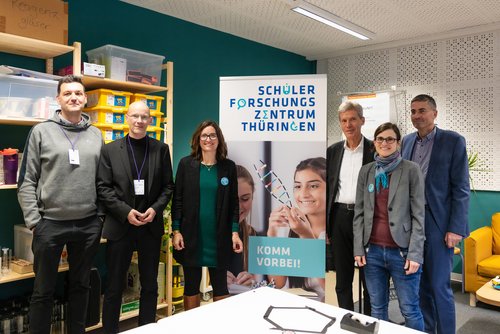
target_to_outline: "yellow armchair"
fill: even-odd
[[[465,290],[471,293],[471,303],[475,296],[475,292],[487,282],[497,275],[500,275],[500,212],[493,215],[491,226],[484,226],[472,232],[469,237],[465,239],[464,243],[465,253]]]

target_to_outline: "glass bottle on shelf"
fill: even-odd
[[[8,275],[6,274],[10,273],[11,265],[11,250],[8,248],[4,247],[3,249],[2,247],[2,256],[1,267],[1,271],[3,275]]]

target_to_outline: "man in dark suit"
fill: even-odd
[[[411,100],[411,120],[417,131],[404,137],[402,144],[402,156],[419,164],[425,179],[425,230],[426,238],[424,248],[424,260],[420,291],[420,302],[424,320],[426,333],[455,333],[455,310],[453,294],[451,289],[450,278],[452,267],[454,246],[469,234],[468,221],[469,193],[470,195],[468,164],[465,139],[458,133],[437,128],[434,123],[437,116],[437,108],[435,100],[430,95],[418,95]]]
[[[327,215],[328,232],[332,243],[334,264],[336,271],[336,291],[338,303],[340,307],[350,310],[354,309],[352,285],[354,275],[353,230],[354,207],[358,174],[361,166],[373,161],[374,157],[373,143],[361,135],[361,128],[364,124],[363,109],[358,103],[347,101],[340,105],[338,110],[340,125],[346,139],[330,146],[327,150],[327,196],[328,200]],[[364,313],[369,315],[371,308],[362,270],[360,270],[364,287]]]
[[[126,120],[129,126],[129,134],[125,137],[103,146],[98,170],[97,183],[99,199],[105,209],[106,214],[103,230],[103,237],[108,239],[106,253],[106,261],[108,272],[107,288],[104,295],[103,310],[103,326],[106,333],[117,333],[122,295],[126,282],[126,274],[130,264],[133,251],[137,250],[141,289],[138,321],[139,325],[155,322],[158,290],[157,281],[161,239],[164,233],[163,212],[171,197],[174,188],[170,155],[168,146],[146,135],[147,128],[152,122],[149,108],[142,102],[138,101],[131,104],[126,115]]]

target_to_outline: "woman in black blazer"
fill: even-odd
[[[239,253],[244,249],[238,233],[239,226],[238,185],[235,163],[227,158],[227,147],[222,132],[217,124],[212,121],[204,121],[198,126],[191,139],[191,154],[181,159],[177,168],[176,183],[172,205],[174,258],[183,265],[185,282],[184,291],[184,309],[188,310],[200,306],[199,288],[201,279],[201,269],[205,266],[209,268],[210,279],[213,290],[214,302],[228,296],[226,273],[231,257],[231,251]]]

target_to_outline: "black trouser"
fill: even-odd
[[[336,291],[339,307],[354,311],[353,295],[352,286],[355,268],[354,264],[353,245],[353,223],[354,211],[352,206],[347,206],[343,204],[335,203],[333,207],[333,233],[332,237],[333,249],[333,255],[336,272]],[[364,289],[363,294],[363,313],[370,315],[371,311],[370,301],[365,282],[363,270],[360,268],[359,274],[361,275],[362,284]]]
[[[184,274],[185,285],[184,296],[194,296],[200,294],[200,286],[202,275],[202,267],[193,267],[183,266]],[[229,294],[227,286],[227,269],[223,268],[219,268],[209,267],[208,269],[209,273],[210,281],[213,291],[213,296],[218,297],[225,296]]]
[[[44,219],[34,229],[32,248],[34,255],[34,268],[35,276],[33,293],[31,298],[29,314],[30,324],[30,333],[41,333],[46,334],[50,333],[55,288],[57,280],[58,268],[63,248],[66,244],[68,256],[69,269],[68,278],[68,316],[66,321],[69,333],[85,333],[86,314],[90,287],[90,271],[94,257],[99,247],[102,224],[96,216],[78,220],[56,221]]]
[[[156,321],[156,312],[158,292],[158,286],[157,281],[161,241],[161,237],[153,236],[148,226],[141,226],[139,227],[131,225],[125,236],[118,240],[108,240],[106,252],[107,278],[107,287],[104,295],[102,321],[103,321],[103,327],[106,333],[119,333],[119,318],[123,292],[126,286],[126,275],[129,268],[133,251],[137,249],[138,257],[139,278],[141,287],[140,294],[138,324],[141,326]]]

